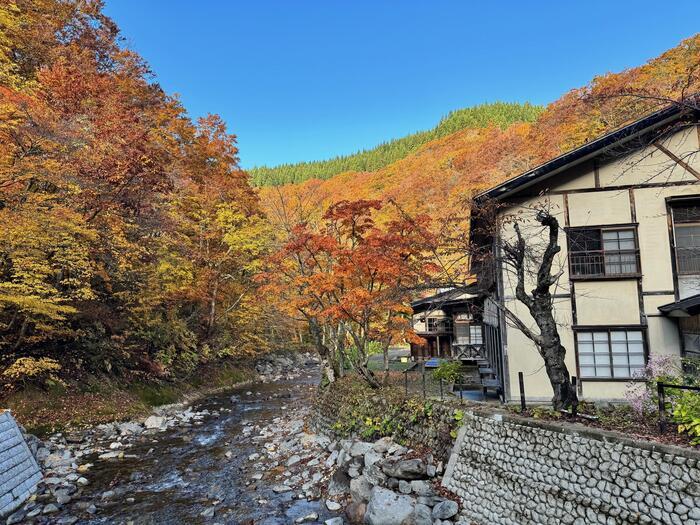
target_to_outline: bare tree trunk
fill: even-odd
[[[23,320],[16,342],[13,348],[13,351],[17,351],[20,347],[24,340],[27,330],[29,326],[29,321],[26,316]]]
[[[336,369],[338,377],[343,377],[344,375],[345,344],[346,338],[346,331],[344,323],[340,321],[336,334],[336,341],[335,346],[336,354],[335,359]]]
[[[570,374],[565,363],[566,349],[562,344],[554,316],[553,300],[550,289],[558,280],[562,272],[552,276],[552,265],[556,255],[561,249],[558,244],[559,226],[557,219],[546,211],[540,211],[537,215],[537,221],[548,230],[548,242],[537,269],[536,284],[530,296],[525,290],[526,243],[516,222],[514,225],[516,236],[515,244],[504,244],[503,248],[508,262],[515,269],[517,277],[516,292],[517,299],[526,306],[539,329],[539,334],[533,332],[516,316],[504,307],[506,315],[524,334],[535,343],[544,361],[546,370],[554,393],[552,400],[553,408],[557,410],[569,407],[575,408],[578,403],[577,394],[570,381]]]
[[[372,371],[368,367],[368,359],[366,351],[366,336],[360,336],[356,331],[351,329],[350,333],[357,350],[357,356],[355,357],[353,365],[356,371],[365,381],[373,389],[379,388],[381,385]]]
[[[539,346],[539,350],[545,362],[545,368],[553,390],[552,404],[554,409],[558,410],[569,407],[576,407],[578,403],[577,393],[571,383],[568,369],[565,363],[566,349],[561,343],[558,331],[551,306],[543,308],[538,304],[543,301],[536,296],[536,303],[533,315],[540,331],[541,342]]]
[[[216,305],[218,289],[219,282],[215,281],[210,302],[210,308],[208,324],[208,335],[212,335],[216,317]]]
[[[335,382],[336,376],[331,360],[331,353],[327,346],[324,343],[324,338],[320,327],[316,319],[311,318],[308,320],[309,324],[310,332],[321,361],[322,371],[329,384]]]

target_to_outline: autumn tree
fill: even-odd
[[[429,220],[423,216],[410,220],[399,217],[379,226],[373,219],[373,213],[382,209],[382,202],[369,200],[340,201],[332,206],[324,214],[321,228],[314,230],[307,224],[297,225],[282,247],[272,258],[273,268],[269,275],[274,282],[272,290],[290,292],[289,302],[306,321],[314,342],[323,359],[327,379],[332,382],[339,372],[340,362],[349,359],[355,371],[371,386],[376,387],[381,383],[368,367],[370,342],[379,342],[386,356],[390,344],[404,339],[411,333],[409,300],[415,284],[423,280],[434,269],[429,260],[431,237],[427,227]]]
[[[193,123],[180,104],[154,83],[151,71],[138,55],[122,46],[117,26],[103,13],[101,1],[18,0],[0,5],[0,345],[3,367],[28,355],[56,359],[60,366],[86,367],[91,371],[168,374],[190,369],[202,362],[267,348],[254,276],[265,253],[269,231],[256,196],[239,164],[235,139],[217,116]]]

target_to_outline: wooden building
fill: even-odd
[[[572,375],[578,376],[579,396],[584,399],[623,400],[628,384],[654,354],[674,357],[700,354],[700,132],[697,111],[677,106],[658,111],[479,194],[472,220],[472,235],[485,220],[479,213],[479,202],[484,208],[498,202],[498,219],[519,215],[523,232],[532,243],[545,242],[532,210],[545,205],[557,218],[562,228],[554,271],[562,273],[554,293],[554,309],[563,345],[567,348],[566,363]],[[536,346],[516,328],[507,324],[498,310],[493,308],[487,324],[497,331],[500,338],[495,359],[501,359],[506,399],[514,400],[518,395],[518,372],[525,373],[527,396],[534,400],[551,400],[552,391]],[[497,268],[479,268],[479,282],[529,326],[535,326],[526,308],[515,299],[515,280],[507,268],[497,264]],[[495,238],[480,240],[498,250],[499,239],[514,238],[512,222],[503,219]]]

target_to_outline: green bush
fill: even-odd
[[[438,381],[441,379],[450,383],[458,380],[462,372],[462,366],[460,361],[443,361],[433,372],[433,378]]]
[[[689,391],[682,391],[673,401],[672,419],[678,426],[678,432],[687,433],[691,440],[691,444],[696,445],[700,445],[700,393]]]

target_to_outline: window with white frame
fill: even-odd
[[[644,339],[644,332],[638,329],[606,328],[592,330],[582,330],[576,331],[580,378],[621,378],[628,379],[634,377],[635,373],[643,368],[645,364]]]
[[[470,325],[470,344],[475,345],[483,345],[483,330],[481,325]]]

